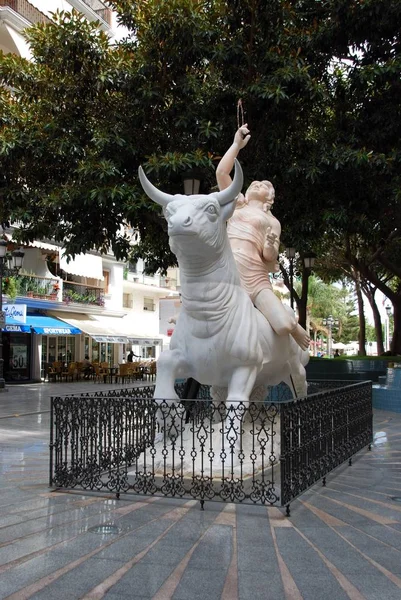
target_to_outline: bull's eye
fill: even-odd
[[[209,205],[206,209],[206,211],[208,214],[215,215],[217,214],[217,210],[215,206],[213,205]]]

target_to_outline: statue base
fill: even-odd
[[[247,411],[242,419],[231,416],[217,423],[205,418],[185,424],[181,421],[178,426],[174,423],[156,436],[153,444],[140,455],[136,462],[136,469],[128,472],[128,476],[134,476],[139,472],[152,472],[155,476],[168,477],[168,475],[186,477],[207,476],[211,478],[222,478],[231,477],[240,478],[253,477],[275,466],[276,472],[280,456],[280,422],[276,411],[269,415],[269,410],[264,410],[264,419],[254,418]]]

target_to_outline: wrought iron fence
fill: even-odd
[[[287,514],[292,500],[372,441],[372,416],[371,383],[367,382],[322,390],[323,382],[318,382],[319,392],[297,400],[270,401],[277,392],[273,388],[264,402],[245,404],[240,402],[229,405],[212,401],[208,386],[201,386],[197,399],[189,405],[184,401],[153,401],[153,386],[51,398],[51,441],[50,486],[120,493],[129,492],[200,500],[202,507],[205,500],[252,503],[265,505],[287,506]],[[178,392],[183,388],[177,385]]]

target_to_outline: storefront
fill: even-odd
[[[3,368],[5,381],[11,383],[23,383],[29,381],[39,381],[43,378],[46,365],[61,357],[65,363],[75,359],[76,339],[81,334],[81,330],[53,317],[36,314],[27,314],[24,324],[10,317],[6,317],[6,325],[2,332],[3,350]]]
[[[88,355],[90,362],[106,362],[112,365],[116,365],[123,362],[125,345],[128,341],[122,325],[122,319],[118,317],[108,317],[100,315],[94,315],[90,316],[86,314],[61,312],[63,320],[72,327],[79,328],[82,333],[81,344],[83,340],[83,353],[82,358]]]
[[[133,338],[129,337],[128,340],[128,346],[127,344],[128,352],[132,349],[135,357],[139,357],[145,360],[152,360],[158,358],[163,345],[161,339],[149,338]]]

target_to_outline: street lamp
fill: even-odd
[[[305,268],[306,269],[312,270],[314,266],[315,262],[316,255],[314,254],[308,254],[310,255],[305,255],[303,259]]]
[[[198,194],[200,189],[201,177],[199,172],[195,170],[185,171],[182,176],[184,188],[184,195],[191,195]]]
[[[20,250],[16,250],[7,255],[7,241],[3,240],[0,240],[0,320],[5,321],[5,316],[3,312],[2,295],[3,277],[8,276],[17,276],[23,264],[24,252]],[[3,363],[2,327],[0,327],[0,389],[4,389],[5,385]],[[6,262],[8,263],[6,267]]]
[[[290,303],[292,310],[294,307],[294,303],[293,284],[294,274],[293,263],[296,253],[296,252],[295,248],[291,247],[287,247],[285,251],[286,255],[289,260],[290,266],[290,273],[289,271],[290,279]]]
[[[339,325],[339,320],[332,317],[334,316],[330,315],[328,317],[323,319],[322,321],[323,325],[328,327],[329,332],[328,339],[328,347],[327,351],[329,359],[330,358],[332,358],[332,328]]]
[[[387,314],[386,325],[386,350],[389,351],[390,349],[390,330],[389,325],[390,325],[391,305],[386,303],[385,308]]]

